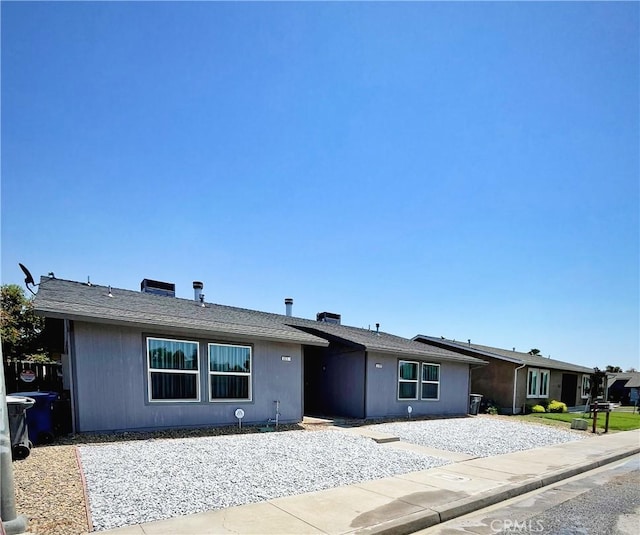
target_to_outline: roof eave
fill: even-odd
[[[397,350],[376,346],[367,346],[365,350],[394,355],[423,358],[428,358],[433,360],[469,364],[487,365],[489,363],[473,357],[466,357],[462,356],[458,358],[445,356],[440,354],[409,349]]]
[[[459,344],[450,342],[448,340],[436,339],[436,338],[423,335],[417,335],[411,339],[415,341],[420,338],[429,341],[441,343],[449,347],[452,351],[456,349],[460,350],[462,349],[476,353],[485,357],[494,358],[509,362],[516,364],[526,364],[522,359],[508,357],[494,353],[484,351],[471,347],[466,348]]]
[[[243,333],[241,328],[237,330],[209,329],[198,327],[191,327],[168,322],[150,322],[89,316],[70,312],[63,312],[40,308],[35,310],[37,315],[45,317],[110,325],[152,330],[169,330],[205,336],[217,335],[227,337],[237,337],[267,341],[274,341],[286,343],[292,343],[323,347],[327,347],[329,342],[321,338],[316,337],[310,338],[294,337],[249,333]]]

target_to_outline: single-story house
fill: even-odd
[[[468,413],[470,368],[487,365],[483,360],[436,347],[429,347],[408,339],[382,332],[340,325],[339,315],[331,314],[338,317],[332,322],[303,320],[296,317],[291,323],[304,331],[327,340],[329,347],[305,346],[304,375],[305,409],[306,413],[362,418],[392,417],[412,415],[459,415]]]
[[[273,314],[205,302],[202,283],[194,282],[194,299],[175,298],[175,284],[143,279],[140,292],[60,279],[42,276],[34,303],[35,311],[47,319],[47,328],[61,331],[52,337],[62,339],[63,381],[70,397],[73,429],[77,432],[153,429],[237,424],[237,414],[243,414],[243,423],[300,422],[305,412],[358,418],[406,415],[410,404],[414,414],[467,414],[470,367],[485,364],[481,359],[384,333],[340,325],[340,315],[322,312],[315,320],[293,317],[291,300],[286,299],[286,314]]]
[[[485,399],[493,400],[501,413],[510,414],[521,413],[526,405],[543,404],[552,400],[562,401],[569,407],[580,406],[587,403],[589,396],[590,375],[594,372],[591,368],[551,359],[543,356],[475,344],[422,335],[418,335],[412,339],[433,347],[443,348],[464,355],[481,359],[489,363],[487,366],[473,369],[471,376],[471,388],[473,393],[482,394]]]
[[[625,405],[634,405],[638,398],[638,390],[640,387],[640,372],[625,372],[623,373],[607,373],[607,400]]]

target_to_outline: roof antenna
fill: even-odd
[[[202,307],[205,307],[205,301],[204,303],[205,295],[201,293],[199,296],[199,297],[201,304]]]
[[[92,283],[90,281],[90,276],[87,276],[87,286],[92,286]]]
[[[111,285],[109,285],[108,290],[108,297],[112,298],[113,296],[112,292],[112,288]]]
[[[36,284],[33,278],[33,277],[27,268],[21,263],[19,263],[19,266],[25,275],[25,280],[24,280],[26,288],[34,295],[36,295],[34,291],[30,288],[30,285],[34,286],[39,286],[39,284]]]

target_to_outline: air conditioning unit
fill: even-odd
[[[146,293],[163,296],[175,297],[175,284],[149,279],[143,279],[141,283],[141,292]]]
[[[342,315],[328,312],[319,312],[316,316],[317,321],[334,324],[341,325],[341,316]]]

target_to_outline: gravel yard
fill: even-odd
[[[38,535],[81,534],[88,530],[82,481],[75,456],[78,450],[85,474],[94,529],[99,530],[204,510],[220,508],[349,484],[447,464],[444,459],[389,448],[362,437],[333,428],[313,426],[315,430],[300,430],[261,434],[247,430],[245,435],[199,436],[196,431],[159,434],[122,437],[111,435],[90,438],[93,444],[82,443],[82,437],[78,437],[75,444],[34,448],[29,458],[14,463],[17,509],[29,518],[29,531]],[[481,456],[495,455],[580,439],[582,435],[553,427],[528,424],[504,418],[481,417],[471,418],[393,422],[371,426],[374,430],[399,436],[402,440],[435,448]]]
[[[403,441],[420,445],[482,457],[492,456],[557,444],[581,439],[585,436],[578,433],[543,425],[539,425],[507,420],[503,418],[480,417],[472,418],[429,420],[387,423],[371,426],[377,431],[397,436]]]
[[[443,459],[385,448],[370,439],[333,429],[312,432],[300,431],[251,435],[144,441],[79,447],[86,480],[94,528],[100,530],[187,514],[256,502],[284,496],[309,492],[440,466],[449,463]]]
[[[16,508],[18,513],[26,516],[29,521],[27,528],[29,532],[39,535],[76,535],[88,532],[88,527],[82,480],[78,467],[75,445],[35,447],[28,458],[13,463],[16,495]]]

